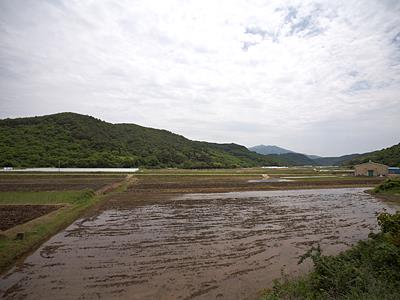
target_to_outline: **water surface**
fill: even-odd
[[[135,203],[135,195],[126,194],[133,201],[129,206],[106,210],[91,218],[79,220],[52,238],[26,259],[21,266],[12,270],[0,280],[1,295],[7,299],[257,299],[259,290],[271,285],[272,279],[281,277],[281,271],[294,275],[307,271],[311,264],[296,265],[299,258],[312,244],[321,243],[324,252],[334,254],[361,239],[365,239],[370,231],[376,229],[376,213],[386,209],[392,212],[392,208],[369,195],[359,188],[336,189],[242,192],[213,194],[188,194],[175,197]]]

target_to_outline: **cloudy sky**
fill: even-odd
[[[320,1],[197,0],[122,1],[0,0],[0,118],[40,115],[66,111],[88,114],[113,123],[128,122],[156,128],[164,128],[192,139],[220,142],[234,142],[249,146],[257,144],[274,144],[308,154],[335,155],[368,151],[400,143],[400,0]]]

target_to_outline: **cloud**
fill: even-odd
[[[249,146],[262,143],[282,145],[303,152],[326,155],[364,151],[399,143],[400,69],[399,35],[400,29],[400,3],[396,1],[235,1],[39,1],[5,0],[0,2],[0,117],[37,115],[65,111],[74,111],[92,115],[114,122],[129,122],[170,130],[194,139],[241,143]],[[346,143],[342,140],[347,136],[351,137]]]

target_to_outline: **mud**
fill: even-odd
[[[115,182],[121,181],[124,176],[120,175],[116,176],[98,175],[61,175],[57,174],[49,175],[8,175],[0,174],[0,192],[19,191],[51,191],[74,190],[90,189],[97,190]]]
[[[22,224],[29,221],[49,213],[62,207],[63,206],[57,205],[0,205],[0,230],[4,231],[13,227],[17,225]]]
[[[313,244],[320,242],[325,254],[335,254],[361,239],[365,239],[370,231],[376,229],[376,213],[386,209],[391,212],[393,208],[364,192],[362,188],[239,192],[214,194],[158,195],[142,196],[131,192],[121,195],[94,216],[79,220],[44,244],[21,264],[0,279],[0,295],[7,299],[210,299],[257,299],[260,290],[271,285],[273,279],[281,277],[281,271],[292,276],[306,272],[310,267],[310,262],[297,266],[298,258]]]
[[[266,190],[304,189],[309,188],[349,187],[374,186],[383,181],[385,179],[376,177],[370,178],[360,178],[354,177],[345,179],[327,178],[320,180],[285,180],[278,178],[270,178],[270,180],[264,180],[258,176],[179,176],[151,176],[139,177],[137,184],[131,187],[131,191],[137,193],[147,193],[155,191],[165,193],[181,193],[228,192],[243,191]]]

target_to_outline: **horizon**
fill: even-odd
[[[28,117],[70,111],[95,117],[111,123],[132,123],[147,127],[167,130],[193,140],[221,143],[234,143],[250,147],[261,144],[276,145],[296,152],[327,157],[380,150],[399,143],[400,85],[400,1],[349,1],[345,3],[333,3],[326,1],[271,1],[264,3],[256,1],[182,1],[133,3],[129,1],[109,2],[30,2],[5,0],[0,2],[0,118]]]

